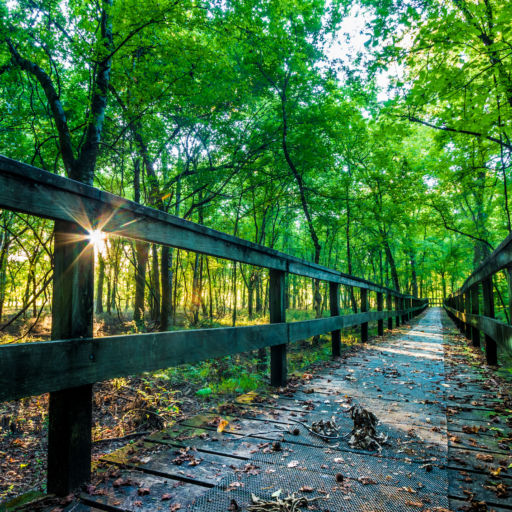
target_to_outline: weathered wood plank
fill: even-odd
[[[499,347],[512,353],[512,326],[490,317],[471,314],[467,314],[460,312],[453,308],[445,305],[445,309],[460,321],[468,324],[478,329],[497,343]]]
[[[133,202],[103,191],[10,159],[0,155],[0,207],[48,218],[78,223],[87,229],[101,229],[105,232],[113,234],[193,251],[213,256],[288,272],[304,276],[401,296],[399,293],[366,280],[351,276],[212,229]]]
[[[301,340],[313,336],[399,314],[403,311],[376,311],[372,312],[295,322],[230,328],[222,328],[139,334],[107,337],[52,341],[0,346],[0,401],[9,400],[92,383],[116,377],[125,376],[252,350]],[[413,309],[420,310],[423,306]]]
[[[465,282],[458,292],[459,293],[463,293],[472,286],[481,282],[485,279],[490,277],[497,272],[509,266],[512,262],[512,234],[510,234],[481,264],[466,280]]]
[[[60,221],[55,222],[54,279],[52,310],[52,339],[92,337],[93,331],[94,259],[93,247],[84,236],[83,229],[76,224]],[[79,387],[74,383],[70,389],[63,389],[50,393],[48,439],[48,472],[47,476],[48,492],[61,496],[67,495],[82,483],[90,480],[91,464],[92,390],[92,383],[87,383]]]

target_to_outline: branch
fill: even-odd
[[[33,62],[22,57],[9,39],[7,37],[6,42],[12,57],[12,62],[17,66],[35,77],[41,86],[49,103],[52,114],[55,121],[59,137],[59,143],[62,157],[68,176],[71,177],[76,160],[75,159],[72,145],[70,132],[64,110],[59,96],[49,75],[43,69]]]
[[[71,177],[86,183],[92,185],[94,176],[94,171],[99,148],[107,103],[107,98],[110,79],[111,65],[111,57],[106,57],[98,65],[97,71],[92,86],[92,95],[90,107],[90,120],[87,127],[85,140],[80,153],[79,175]],[[101,18],[101,32],[102,48],[110,53],[113,44],[112,23],[111,8],[112,10],[112,0],[103,0],[103,6]]]
[[[467,237],[474,240],[482,243],[486,245],[494,252],[494,247],[486,240],[464,232],[456,228],[449,226],[443,213],[435,204],[431,203],[429,205],[437,211],[441,217],[443,224],[446,229]]]
[[[409,120],[409,121],[414,122],[439,130],[470,135],[481,138],[484,138],[488,140],[496,143],[507,148],[507,149],[512,150],[512,144],[506,143],[499,139],[494,137],[485,135],[481,133],[473,131],[453,128],[445,126],[438,126],[410,115],[406,116],[400,116]]]

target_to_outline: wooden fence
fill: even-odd
[[[466,337],[472,341],[473,346],[480,347],[481,343],[481,332],[484,336],[484,344],[487,363],[493,365],[497,364],[499,348],[512,354],[512,326],[495,319],[493,284],[493,277],[497,272],[512,267],[512,235],[509,235],[500,245],[466,280],[462,287],[446,299],[444,306],[449,315]]]
[[[0,208],[26,213],[55,220],[54,266],[52,316],[52,341],[0,346],[0,402],[50,392],[48,456],[48,492],[64,495],[90,478],[92,403],[92,384],[100,381],[212,358],[270,347],[271,385],[284,386],[287,379],[286,344],[328,332],[332,332],[332,356],[340,356],[341,328],[360,325],[362,341],[368,340],[368,322],[377,322],[379,336],[383,334],[385,320],[389,329],[406,321],[427,307],[427,300],[407,296],[369,281],[335,271],[135,203],[74,181],[0,156]],[[94,228],[107,233],[187,250],[269,269],[269,296],[270,324],[244,327],[206,329],[92,338],[94,263],[94,251],[86,235]],[[284,286],[286,273],[327,281],[330,288],[330,317],[305,321],[286,323]],[[360,289],[360,313],[340,316],[339,299],[340,284]],[[369,311],[368,293],[376,293],[377,311]]]

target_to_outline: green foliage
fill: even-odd
[[[0,84],[0,152],[60,174],[69,173],[66,157],[66,136],[76,160],[92,146],[91,169],[98,187],[207,226],[420,296],[449,294],[511,230],[509,200],[511,97],[509,40],[512,15],[509,3],[493,0],[486,2],[403,2],[296,0],[269,2],[250,0],[195,2],[104,0],[98,3],[20,0],[1,5]],[[139,243],[111,237],[97,251],[97,320],[103,333],[246,324],[267,320],[266,271],[180,251],[142,250]],[[51,222],[0,212],[0,317],[9,318],[17,311],[25,312],[10,332],[8,341],[47,337],[49,327],[38,330],[51,305],[51,287],[44,284],[51,275]],[[290,320],[329,314],[327,287],[289,276]],[[362,19],[362,33],[344,37],[347,24]],[[108,59],[110,66],[106,90],[97,71]],[[350,290],[343,290],[343,309],[353,307]],[[499,282],[503,305],[509,300],[505,283]],[[163,291],[161,271],[169,271],[167,292]],[[389,89],[378,84],[381,76],[389,77]],[[97,127],[98,140],[89,138],[91,126]],[[93,114],[96,99],[104,108]],[[136,317],[141,308],[147,312],[146,319]]]

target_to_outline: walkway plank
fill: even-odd
[[[429,309],[410,330],[403,325],[398,334],[359,346],[317,373],[289,385],[278,397],[271,397],[263,403],[237,403],[227,409],[229,413],[198,416],[103,458],[104,463],[132,485],[113,485],[113,478],[105,478],[95,492],[83,496],[83,504],[110,511],[133,510],[228,511],[247,510],[252,494],[269,499],[280,490],[282,498],[293,493],[315,499],[307,510],[330,511],[414,511],[478,510],[476,503],[484,499],[496,512],[512,509],[510,498],[506,494],[512,486],[510,443],[502,439],[511,432],[505,408],[499,416],[501,394],[489,390],[488,372],[470,365],[478,360],[468,353],[450,321],[440,309]],[[343,439],[328,443],[311,434],[304,425],[334,416],[343,433],[349,433],[353,425],[347,410],[356,403],[374,412],[380,420],[379,430],[390,437],[380,453],[354,449]],[[230,423],[223,433],[216,432],[219,415]],[[497,426],[501,428],[502,436],[496,437]]]

